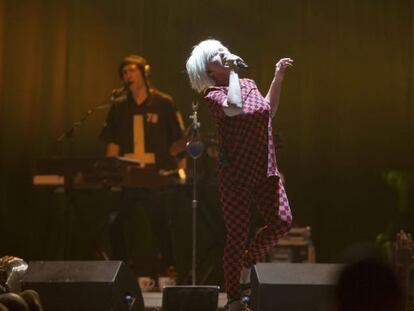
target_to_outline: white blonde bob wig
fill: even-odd
[[[190,83],[192,88],[200,93],[204,91],[208,88],[215,85],[215,81],[209,77],[208,73],[207,66],[211,59],[220,52],[225,52],[229,53],[228,49],[224,46],[222,44],[219,40],[209,39],[201,42],[193,48],[192,52],[186,63],[186,69],[189,77]]]

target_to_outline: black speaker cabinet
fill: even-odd
[[[219,286],[166,286],[163,288],[162,307],[162,311],[216,311],[218,307]]]
[[[29,263],[29,266],[23,279],[22,284],[22,289],[35,289],[39,294],[45,311],[81,311],[86,310],[90,311],[94,310],[105,311],[124,311],[122,310],[140,311],[144,310],[143,298],[138,285],[130,270],[120,261],[34,261]]]
[[[338,274],[344,265],[334,264],[313,264],[291,263],[259,263],[253,269],[251,278],[252,290],[252,308],[256,311],[271,311],[278,310],[301,311],[305,310],[310,311],[325,311],[332,310],[333,298],[333,292],[337,279]]]

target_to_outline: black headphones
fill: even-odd
[[[148,86],[150,82],[150,78],[151,70],[150,66],[147,62],[146,59],[141,56],[137,55],[130,55],[125,57],[119,65],[118,68],[118,73],[121,80],[123,80],[123,68],[128,64],[136,64],[137,66],[140,70]]]

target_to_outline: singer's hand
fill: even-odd
[[[275,70],[275,79],[279,81],[283,80],[286,68],[294,66],[293,65],[293,60],[289,58],[282,58],[276,63]]]

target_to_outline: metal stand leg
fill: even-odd
[[[200,124],[197,117],[198,103],[193,103],[192,107],[193,109],[193,113],[190,117],[192,120],[191,131],[192,135],[186,146],[187,152],[193,159],[193,187],[192,210],[192,285],[196,285],[196,245],[197,213],[197,207],[198,203],[197,198],[197,170],[196,159],[200,157],[204,151],[204,147],[203,143],[199,140],[199,132]]]

